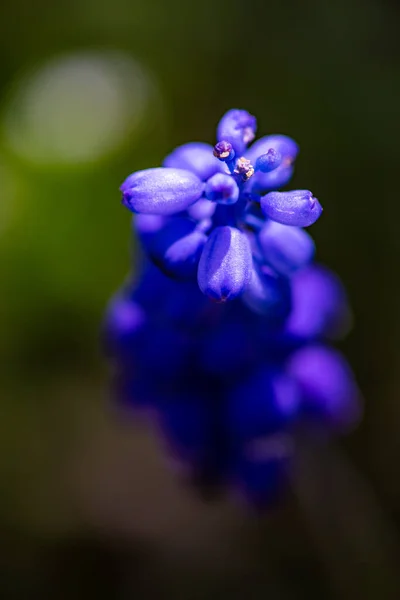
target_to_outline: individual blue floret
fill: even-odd
[[[251,184],[253,192],[258,193],[262,195],[269,191],[277,190],[286,185],[292,177],[294,172],[294,164],[299,152],[299,148],[296,142],[288,136],[282,135],[271,135],[260,138],[246,151],[246,156],[252,163],[256,164],[258,158],[273,150],[279,154],[281,158],[281,162],[278,168],[266,173],[259,170],[256,172]]]
[[[261,207],[264,214],[269,218],[282,224],[291,226],[304,227],[312,225],[320,216],[322,212],[322,208],[318,200],[307,190],[298,190],[290,192],[271,192],[261,198]]]
[[[207,236],[199,229],[194,221],[186,217],[177,217],[177,218],[164,224],[157,232],[147,244],[147,249],[149,256],[153,261],[165,274],[178,279],[189,279],[196,276],[198,265],[203,248],[207,240]]]
[[[260,315],[262,315],[269,321],[279,325],[287,318],[290,313],[292,305],[291,290],[290,285],[286,279],[275,273],[267,267],[260,265],[256,260],[253,264],[250,279],[243,295],[243,301],[249,309]]]
[[[313,264],[295,273],[291,280],[291,286],[293,302],[293,307],[285,326],[286,333],[300,340],[319,339],[324,338],[333,339],[341,337],[347,333],[351,325],[352,317],[344,287],[338,276],[324,266],[317,264]]]
[[[165,215],[174,214],[186,209],[200,199],[204,189],[204,185],[198,177],[191,172],[183,169],[167,168],[156,168],[136,172],[126,179],[121,187],[124,205],[132,211],[138,213]]]
[[[298,227],[283,225],[269,219],[258,235],[258,240],[262,253],[263,257],[268,265],[277,273],[286,276],[290,276],[297,271],[311,263],[315,253],[315,245],[310,235],[302,229]]]
[[[248,144],[254,140],[257,127],[256,118],[244,110],[232,109],[223,116],[217,127],[217,136],[218,142],[223,142],[222,141],[230,143],[233,149],[238,156],[244,152]]]
[[[346,430],[354,426],[359,421],[361,409],[360,395],[352,373],[344,357],[337,351],[318,344],[301,348],[290,357],[288,364],[288,372],[296,383],[302,397],[303,409],[319,420],[326,421],[328,426],[334,429]]]
[[[222,204],[233,204],[237,202],[239,198],[240,192],[239,188],[235,180],[227,174],[218,173],[214,175],[207,181],[205,189],[205,195],[208,200]]]
[[[198,281],[201,291],[209,297],[216,301],[221,302],[235,298],[241,294],[249,281],[251,273],[251,250],[249,242],[245,234],[234,227],[224,226],[215,229],[207,240],[199,262],[198,275]]]
[[[282,165],[282,155],[278,151],[273,148],[269,148],[265,154],[261,154],[256,160],[255,165],[255,172],[259,171],[263,173],[269,173],[275,170]]]

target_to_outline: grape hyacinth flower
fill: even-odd
[[[309,190],[277,191],[290,180],[299,146],[285,135],[269,135],[255,141],[256,119],[244,110],[230,110],[219,122],[215,147],[195,141],[176,148],[164,161],[163,166],[133,173],[122,183],[123,204],[134,213],[134,229],[146,256],[137,276],[132,275],[108,305],[104,326],[106,348],[112,368],[115,393],[120,406],[143,413],[162,436],[169,455],[187,478],[198,485],[237,491],[256,507],[265,507],[276,501],[289,480],[295,449],[294,427],[300,423],[316,422],[328,432],[344,432],[358,422],[361,408],[360,395],[352,373],[343,356],[329,346],[329,341],[347,331],[350,313],[341,281],[326,268],[314,263],[315,244],[304,228],[313,224],[323,212],[320,204]]]
[[[157,216],[159,227],[146,237],[145,249],[152,260],[169,276],[179,279],[194,279],[197,273],[198,284],[203,293],[214,301],[225,302],[241,295],[251,278],[252,270],[262,265],[280,264],[276,272],[294,270],[308,263],[311,257],[313,245],[308,236],[301,228],[311,226],[322,214],[322,206],[309,190],[300,190],[285,192],[275,191],[288,182],[293,172],[293,164],[298,152],[297,144],[287,136],[277,135],[263,137],[249,147],[256,134],[256,119],[244,110],[231,110],[221,120],[217,129],[217,143],[213,148],[203,143],[190,143],[179,147],[166,158],[162,167],[148,169],[131,174],[122,185],[123,205],[136,214]],[[277,224],[291,227],[276,229]],[[137,229],[140,237],[141,221]],[[263,232],[266,227],[270,234]]]

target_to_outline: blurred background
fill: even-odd
[[[400,204],[397,197],[400,79],[399,5],[392,0],[297,0],[282,3],[263,0],[204,0],[195,4],[178,0],[35,0],[3,0],[0,7],[0,593],[1,599],[160,598],[279,598],[400,598],[400,329],[399,236]],[[176,145],[192,140],[213,142],[218,119],[230,107],[245,108],[258,117],[259,134],[284,133],[299,141],[301,150],[292,187],[311,189],[324,205],[324,216],[312,229],[320,260],[338,272],[347,287],[355,315],[355,327],[341,348],[352,364],[365,398],[365,417],[359,429],[333,447],[305,448],[299,459],[300,476],[286,505],[261,518],[224,501],[206,502],[179,484],[167,468],[157,444],[138,424],[117,418],[107,393],[107,369],[99,345],[99,328],[106,301],[126,276],[130,259],[130,215],[121,207],[118,186],[130,171],[156,165]]]

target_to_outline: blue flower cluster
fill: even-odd
[[[293,426],[305,419],[313,419],[331,431],[343,431],[356,423],[360,412],[360,393],[345,359],[326,342],[344,332],[349,323],[349,311],[345,293],[339,279],[326,268],[313,263],[314,242],[302,228],[315,222],[323,210],[310,191],[277,192],[290,179],[298,149],[296,142],[281,134],[263,137],[248,148],[255,136],[256,120],[244,110],[231,110],[219,121],[216,147],[194,142],[177,148],[165,159],[163,167],[132,173],[122,185],[123,204],[136,213],[133,224],[146,256],[137,280],[132,276],[110,303],[105,320],[105,337],[118,399],[125,405],[144,411],[166,442],[170,456],[191,481],[239,491],[256,506],[266,506],[278,496],[288,478],[294,450]]]
[[[129,176],[121,187],[124,205],[137,214],[135,227],[146,252],[166,275],[182,280],[197,278],[201,291],[213,300],[222,302],[238,297],[247,288],[247,295],[255,295],[260,305],[260,288],[274,286],[280,289],[281,283],[264,276],[263,267],[267,266],[278,276],[286,276],[309,262],[314,252],[313,240],[300,228],[309,226],[320,217],[322,209],[317,199],[307,190],[284,192],[275,191],[288,182],[293,172],[293,164],[298,152],[298,145],[287,136],[275,135],[263,137],[247,148],[255,136],[256,119],[244,110],[231,110],[222,118],[217,131],[218,142],[214,148],[204,143],[191,143],[178,147],[165,159],[163,167],[136,172]]]

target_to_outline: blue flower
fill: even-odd
[[[269,311],[253,311],[245,295],[230,304],[211,303],[199,290],[195,282],[178,282],[162,274],[153,265],[146,265],[139,281],[130,281],[110,303],[105,322],[105,337],[109,356],[115,370],[114,389],[123,410],[139,409],[148,415],[149,423],[164,437],[166,451],[172,455],[180,473],[201,485],[217,485],[238,492],[259,509],[278,500],[289,481],[294,448],[292,429],[297,423],[312,419],[330,431],[345,431],[357,423],[361,410],[360,394],[351,371],[344,358],[326,344],[325,335],[332,335],[334,322],[341,329],[340,317],[348,310],[336,277],[324,268],[311,266],[300,270],[294,277],[298,290],[294,295],[290,280],[269,275],[287,286],[285,293],[277,293]],[[302,305],[307,297],[317,315],[309,330],[300,329]],[[313,303],[312,297],[322,299],[329,290],[333,299],[327,315],[326,303]],[[296,335],[293,331],[296,320],[299,326]],[[286,292],[293,301],[287,305]],[[334,315],[335,297],[339,304]]]
[[[296,383],[302,398],[303,409],[320,420],[326,420],[330,426],[340,430],[345,430],[357,423],[360,417],[361,405],[360,396],[352,373],[344,358],[339,352],[321,345],[310,345],[300,349],[291,356],[287,366],[289,374]]]
[[[243,295],[243,301],[247,307],[256,313],[262,315],[270,321],[281,324],[282,321],[288,317],[291,309],[291,289],[288,281],[284,278],[274,273],[267,267],[261,266],[256,262],[254,262],[248,286],[247,286]]]
[[[196,276],[197,268],[203,248],[207,240],[206,236],[197,226],[195,222],[185,217],[177,217],[176,219],[168,221],[157,231],[147,243],[147,250],[151,259],[155,262],[166,275],[177,278],[187,279]]]
[[[256,131],[256,119],[245,110],[229,110],[218,125],[216,146],[196,142],[182,145],[165,158],[163,166],[131,174],[121,187],[124,205],[135,213],[133,226],[144,252],[139,277],[131,275],[119,293],[111,300],[104,321],[104,339],[111,367],[115,397],[122,410],[141,410],[163,440],[165,449],[180,473],[198,486],[238,493],[256,508],[264,508],[278,501],[290,481],[295,449],[293,430],[299,424],[316,423],[330,432],[343,432],[354,426],[360,418],[362,403],[357,385],[345,358],[329,346],[328,341],[348,331],[351,315],[344,289],[338,277],[322,265],[314,264],[315,244],[304,228],[318,220],[323,208],[308,190],[278,191],[291,178],[298,149],[296,142],[284,135],[265,136],[250,146]]]
[[[281,224],[302,227],[306,227],[313,224],[320,216],[322,212],[322,208],[317,199],[307,190],[300,190],[289,192],[271,192],[261,198],[261,208],[265,216]]]
[[[281,188],[289,182],[294,172],[294,163],[297,157],[299,150],[297,143],[289,137],[284,135],[270,135],[261,138],[254,143],[247,151],[245,156],[253,163],[257,165],[257,159],[273,150],[280,155],[281,159],[280,165],[272,171],[264,173],[260,170],[257,171],[252,182],[252,190],[260,194]]]
[[[227,174],[219,173],[214,175],[207,181],[205,189],[205,195],[208,200],[222,204],[233,204],[238,201],[240,193],[239,187],[233,178]]]
[[[136,222],[139,238],[150,258],[167,274],[173,277],[197,278],[202,291],[211,298],[220,301],[230,301],[243,293],[250,278],[242,260],[232,260],[232,251],[222,265],[224,255],[214,233],[219,227],[229,227],[232,240],[242,240],[243,236],[247,237],[253,258],[260,266],[267,265],[279,275],[289,276],[312,258],[313,243],[306,234],[298,230],[287,231],[267,225],[272,222],[298,227],[305,227],[314,223],[323,211],[317,199],[308,191],[279,192],[275,191],[287,183],[292,174],[298,150],[298,144],[286,135],[272,135],[263,137],[249,146],[254,139],[256,131],[256,118],[244,110],[232,109],[223,116],[217,128],[217,144],[213,147],[203,142],[190,142],[179,147],[166,157],[162,167],[136,172],[129,176],[121,187],[124,205],[138,215]],[[216,279],[210,286],[207,278],[211,272],[217,277],[223,276],[223,290],[215,291]],[[193,231],[182,237],[182,217],[193,221]],[[247,246],[241,241],[237,248],[248,264]],[[265,247],[262,252],[253,237],[259,230],[263,230],[259,240]],[[172,218],[168,225],[163,219]],[[200,270],[196,273],[197,264]]]
[[[323,265],[313,264],[307,268],[301,269],[291,278],[291,287],[293,302],[293,309],[286,323],[285,328],[289,335],[300,340],[308,340],[314,338],[331,338],[343,337],[348,331],[351,325],[352,317],[344,287],[339,278]]]
[[[251,272],[251,249],[246,235],[234,227],[220,226],[213,231],[206,243],[200,259],[198,273],[198,281],[201,291],[213,300],[224,302],[241,294],[249,281]]]
[[[297,227],[283,225],[269,219],[258,235],[258,241],[264,257],[268,265],[278,273],[285,276],[289,276],[300,269],[306,266],[312,261],[315,251],[315,245],[308,233]]]
[[[171,215],[186,209],[200,199],[203,192],[204,186],[200,179],[193,173],[184,169],[166,168],[155,168],[136,172],[127,178],[121,187],[124,205],[132,211],[139,213],[162,215]]]
[[[274,170],[281,166],[282,162],[282,155],[278,151],[273,148],[269,148],[265,154],[261,154],[256,160],[255,165],[255,171],[260,171],[263,173],[269,173]]]
[[[218,143],[223,141],[230,143],[233,149],[237,155],[243,154],[248,144],[254,140],[257,127],[257,123],[255,117],[250,114],[246,110],[232,109],[224,115],[218,125],[217,132]]]

